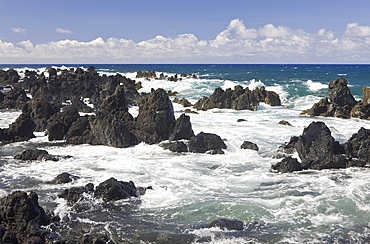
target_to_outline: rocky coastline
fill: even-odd
[[[152,89],[150,93],[139,93],[137,89],[140,85],[134,81],[118,74],[113,76],[99,75],[91,65],[86,71],[81,68],[66,70],[47,69],[47,74],[25,71],[23,80],[15,70],[0,70],[0,86],[11,88],[6,92],[0,92],[0,108],[21,110],[22,114],[7,129],[0,129],[0,140],[3,145],[16,142],[29,140],[35,137],[34,132],[46,132],[50,141],[63,140],[65,144],[76,145],[80,144],[101,145],[120,148],[126,148],[142,143],[159,145],[164,149],[176,153],[193,153],[224,154],[227,146],[222,138],[213,132],[202,132],[194,134],[189,116],[184,113],[176,119],[169,93],[162,89]],[[362,128],[346,142],[341,144],[332,137],[330,130],[323,122],[312,122],[300,136],[291,137],[290,141],[280,146],[279,151],[283,156],[281,162],[271,166],[273,172],[288,173],[307,170],[340,169],[350,167],[366,167],[370,159],[370,130]],[[107,235],[98,233],[69,237],[60,235],[60,218],[49,213],[38,203],[38,195],[34,192],[15,191],[0,199],[0,243],[116,243]],[[59,193],[58,197],[64,199],[74,212],[88,211],[92,200],[102,201],[103,207],[114,208],[114,202],[125,199],[138,199],[153,188],[151,186],[139,187],[133,181],[123,181],[112,177],[96,186],[91,183],[78,187],[68,188]],[[211,96],[202,98],[192,105],[187,101],[177,99],[183,106],[205,111],[213,108],[256,111],[260,102],[273,106],[282,106],[279,95],[262,87],[251,90],[237,85],[234,90],[217,88]],[[341,77],[329,83],[329,99],[325,97],[301,115],[367,119],[370,117],[370,95],[369,88],[365,87],[363,101],[355,101],[347,86],[348,82]],[[28,149],[13,158],[24,161],[41,160],[57,161],[66,156],[50,155],[46,150]],[[215,227],[225,230],[244,230],[245,226],[242,221],[231,219],[216,219],[206,227],[211,228]],[[166,78],[162,73],[158,78],[155,72],[137,72],[137,78],[158,79],[165,79],[176,82],[185,77],[198,78],[194,75],[184,74]],[[79,178],[66,172],[59,175],[47,184],[66,184]],[[240,148],[258,151],[258,145],[249,141],[244,141]],[[129,112],[129,105],[139,106],[138,116],[134,117]],[[193,241],[194,237],[189,234],[184,240]],[[92,107],[86,104],[84,100],[88,100]],[[291,157],[296,152],[299,158]],[[283,125],[291,125],[286,120]]]

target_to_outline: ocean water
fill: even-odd
[[[9,144],[0,147],[0,198],[14,190],[35,191],[39,196],[40,205],[61,216],[64,224],[71,226],[61,234],[77,234],[95,232],[105,232],[118,242],[157,243],[205,242],[210,243],[366,243],[370,241],[370,168],[351,168],[338,170],[308,171],[285,174],[273,173],[270,166],[280,161],[275,157],[278,147],[292,136],[298,136],[313,121],[323,121],[331,129],[333,137],[340,142],[345,142],[362,127],[370,129],[370,120],[346,119],[303,116],[299,114],[327,95],[328,82],[342,76],[347,79],[352,93],[359,101],[362,97],[362,87],[369,85],[370,77],[370,65],[193,65],[94,65],[99,73],[111,75],[118,73],[141,82],[143,87],[139,92],[149,92],[153,87],[179,92],[178,98],[186,98],[193,103],[204,96],[209,96],[216,87],[231,88],[238,84],[252,89],[262,86],[279,93],[283,106],[276,107],[261,104],[257,111],[238,111],[227,109],[215,109],[189,114],[195,134],[202,132],[215,133],[223,138],[228,147],[223,155],[214,155],[187,153],[179,154],[164,150],[157,145],[140,144],[129,148],[122,149],[103,146],[77,145],[65,145],[63,141],[49,142],[43,133],[36,133],[37,137],[29,141]],[[91,182],[96,185],[111,177],[125,181],[133,180],[137,186],[153,186],[145,195],[135,199],[120,201],[105,209],[100,201],[90,200],[88,211],[78,213],[70,209],[64,200],[56,197],[62,190],[74,186],[81,186]],[[45,149],[52,155],[69,155],[73,157],[54,162],[43,161],[29,162],[20,162],[12,158],[27,148]],[[198,78],[186,78],[176,82],[161,80],[135,79],[138,70],[163,73],[169,76],[182,73],[195,74]],[[245,225],[244,231],[225,231],[207,226],[217,218],[240,219]],[[81,177],[75,182],[63,185],[45,184],[63,171]],[[4,128],[18,117],[19,111],[1,111],[0,127]],[[47,65],[0,65],[1,69],[14,68],[21,72],[27,69],[34,69],[41,73]],[[257,144],[260,150],[256,151],[239,149],[243,141],[251,141]],[[175,118],[179,117],[185,108],[174,102]],[[138,107],[132,106],[129,112],[135,117],[138,112]],[[86,68],[90,65],[54,66],[63,68],[78,67]],[[282,120],[288,121],[293,126],[285,126],[277,123]],[[187,240],[189,234],[195,235],[196,240]],[[236,121],[244,118],[244,122]]]

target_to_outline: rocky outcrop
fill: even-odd
[[[28,114],[21,114],[16,120],[14,123],[10,124],[9,128],[3,129],[0,128],[0,141],[4,143],[23,141],[26,141],[30,139],[35,137],[33,133],[34,129],[35,129],[36,125],[32,119]]]
[[[331,117],[346,118],[356,118],[365,119],[369,118],[370,114],[370,107],[369,103],[370,93],[370,88],[364,87],[363,92],[364,96],[363,101],[357,102],[352,95],[348,86],[348,82],[343,77],[339,77],[339,78],[330,82],[329,85],[328,94],[329,98],[322,98],[318,103],[314,104],[312,108],[304,111],[300,114],[306,114],[312,117],[317,116]]]
[[[94,191],[94,185],[91,183],[87,184],[87,185],[79,187],[74,187],[67,189],[64,190],[59,194],[58,195],[59,198],[62,198],[66,200],[68,204],[72,206],[73,205],[84,198],[85,198],[84,193],[92,195]]]
[[[191,138],[188,145],[189,151],[190,152],[199,153],[203,153],[210,152],[213,154],[222,154],[223,150],[221,149],[226,149],[227,147],[223,140],[217,135],[216,134],[200,132],[199,134],[194,137]]]
[[[361,163],[370,163],[370,129],[361,128],[357,133],[353,134],[351,138],[344,144],[344,148],[347,155],[348,156],[359,161]]]
[[[127,182],[119,181],[113,177],[101,183],[94,188],[94,184],[90,183],[85,186],[79,187],[74,187],[67,189],[63,190],[57,197],[63,198],[67,201],[69,205],[73,205],[79,201],[85,199],[84,193],[96,198],[101,199],[106,202],[115,201],[132,197],[138,197],[137,190],[135,184],[131,181]]]
[[[283,158],[283,160],[278,163],[274,165],[272,165],[272,169],[282,173],[290,173],[295,171],[299,171],[303,170],[302,166],[301,165],[296,158],[294,158],[290,156]]]
[[[30,99],[27,95],[24,89],[16,87],[15,87],[8,91],[3,93],[3,98],[1,102],[0,103],[0,109],[14,109],[21,110],[23,107]]]
[[[368,119],[370,116],[370,88],[366,87],[364,87],[363,90],[363,99],[352,108],[351,113],[351,117],[353,118]]]
[[[136,78],[151,78],[155,79],[157,78],[156,73],[155,71],[138,71],[136,75]]]
[[[254,143],[249,141],[244,141],[242,145],[241,144],[241,149],[248,149],[258,151],[259,149],[257,145],[257,144]]]
[[[172,102],[175,103],[177,103],[183,105],[185,107],[189,107],[193,105],[188,101],[188,100],[184,98],[178,99],[179,98],[174,98]]]
[[[69,129],[66,138],[66,142],[70,144],[82,144],[101,145],[105,145],[114,147],[123,148],[128,147],[132,145],[136,145],[138,141],[135,135],[131,133],[123,121],[112,115],[107,113],[99,112],[94,116],[87,116],[81,117],[74,122]]]
[[[153,90],[143,103],[139,108],[139,113],[136,119],[133,128],[133,132],[140,141],[150,144],[154,144],[169,139],[169,138],[174,130],[176,123],[174,115],[173,107],[171,102],[166,91],[162,89],[156,89],[158,90]]]
[[[256,111],[260,102],[264,102],[273,106],[277,106],[281,105],[280,99],[277,93],[270,91],[266,91],[264,87],[258,88],[257,87],[254,91],[250,91],[249,88],[244,88],[240,86],[235,86],[234,90],[228,89],[224,90],[221,88],[216,88],[213,94],[209,97],[204,97],[196,102],[193,107],[200,110],[206,110],[214,108],[223,108],[239,110],[249,110]]]
[[[187,152],[189,151],[188,148],[187,144],[183,141],[167,141],[159,144],[163,149],[178,153]]]
[[[242,230],[244,229],[244,225],[242,221],[234,219],[217,219],[213,221],[212,221],[208,228],[214,227],[221,228],[219,229],[226,230]]]
[[[45,131],[46,129],[47,122],[50,118],[53,115],[58,112],[59,112],[59,109],[51,104],[51,103],[45,100],[41,99],[36,99],[30,101],[26,103],[22,110],[23,113],[28,114],[29,114],[36,124],[35,132],[36,131]]]
[[[0,86],[5,86],[10,85],[15,83],[19,83],[18,82],[20,78],[20,77],[17,71],[13,69],[10,69],[6,70],[0,70]]]
[[[192,126],[190,121],[190,117],[184,114],[182,114],[176,121],[174,129],[172,133],[169,138],[170,141],[185,139],[189,140],[195,135],[192,129]]]
[[[344,168],[354,166],[364,166],[366,162],[359,160],[353,160],[350,155],[349,150],[345,151],[345,147],[339,144],[339,142],[334,140],[328,127],[322,122],[313,122],[306,128],[305,128],[302,135],[298,137],[292,137],[290,141],[281,146],[279,150],[285,153],[292,153],[297,152],[300,159],[301,159],[300,168],[297,164],[297,162],[290,158],[286,158],[280,163],[271,167],[274,169],[283,172],[290,171],[290,169],[294,169],[298,170],[305,169],[314,169],[318,170],[325,169],[333,169]],[[350,144],[348,144],[346,148],[350,148]]]
[[[75,122],[80,116],[76,108],[69,106],[68,106],[64,108],[62,112],[59,112],[53,115],[47,122],[46,131],[47,129],[48,138],[50,141],[57,140],[64,140],[67,133],[73,122]]]
[[[38,197],[36,193],[32,192],[28,193],[20,191],[16,191],[0,199],[0,240],[4,243],[23,243],[36,244],[45,243],[48,231],[42,227],[51,224],[51,219],[45,212],[38,202]]]
[[[51,155],[45,150],[33,149],[27,149],[20,154],[15,156],[14,159],[23,160],[44,160],[57,161],[59,160],[58,157]]]
[[[76,176],[74,176],[66,172],[64,172],[60,174],[55,177],[50,183],[53,184],[64,184],[72,182],[80,178]]]
[[[136,188],[135,184],[131,181],[129,182],[119,181],[115,178],[111,178],[99,184],[96,188],[94,193],[94,197],[99,198],[106,202],[110,201],[114,201],[128,198],[133,197],[137,197]]]

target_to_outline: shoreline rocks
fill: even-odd
[[[50,232],[42,227],[51,224],[51,217],[46,214],[44,209],[38,204],[38,195],[34,192],[27,193],[22,191],[16,191],[0,199],[0,232],[2,236],[0,234],[0,241],[7,243],[27,243],[34,244],[45,243]]]
[[[202,98],[195,103],[193,107],[199,110],[206,110],[214,108],[227,109],[243,110],[247,110],[256,111],[260,102],[264,102],[272,106],[280,106],[281,102],[278,94],[272,91],[266,91],[265,87],[257,88],[251,92],[248,87],[244,89],[242,86],[238,85],[232,91],[230,88],[225,90],[225,91],[221,88],[216,88],[214,92],[211,96]]]
[[[342,145],[332,137],[329,128],[322,122],[313,122],[306,128],[305,128],[301,136],[297,136],[291,137],[290,141],[280,146],[279,151],[285,153],[292,154],[296,151],[302,163],[291,157],[284,158],[282,161],[275,165],[272,165],[272,169],[281,172],[290,172],[308,169],[320,170],[325,169],[335,169],[351,167],[364,167],[370,158],[366,145],[370,145],[370,140],[367,135],[370,135],[370,131],[363,128],[356,134],[353,135],[349,141]],[[362,148],[362,150],[357,149]]]
[[[27,114],[22,113],[16,120],[16,121],[11,124],[10,124],[8,128],[2,129],[0,127],[0,141],[3,143],[9,143],[13,142],[26,141],[32,138],[35,138],[35,135],[33,133],[36,127],[35,123],[29,115]]]
[[[301,113],[302,116],[306,114],[312,117],[319,116],[328,117],[349,118],[353,118],[368,119],[370,116],[370,106],[369,102],[370,94],[370,90],[367,86],[363,88],[363,100],[359,102],[355,100],[350,91],[348,87],[348,81],[342,77],[340,77],[335,80],[331,81],[329,84],[328,94],[329,98],[323,98],[318,102],[313,105],[312,108],[306,110]]]

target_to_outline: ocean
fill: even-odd
[[[62,141],[49,142],[43,132],[36,132],[37,137],[28,141],[8,144],[0,147],[0,198],[15,190],[34,191],[39,195],[40,205],[61,217],[63,223],[69,226],[61,234],[78,235],[82,233],[103,232],[117,242],[142,243],[364,243],[370,242],[370,168],[351,168],[336,170],[312,170],[282,174],[271,171],[271,166],[282,160],[275,157],[279,146],[294,136],[299,136],[312,121],[322,121],[329,127],[334,138],[341,142],[345,142],[362,127],[370,130],[370,120],[315,117],[299,114],[327,95],[329,82],[341,76],[347,80],[352,93],[357,100],[362,99],[362,88],[370,83],[370,65],[239,65],[232,64],[134,65],[100,64],[93,65],[100,74],[113,75],[118,73],[141,82],[143,87],[138,92],[149,92],[154,87],[178,92],[177,98],[185,98],[194,103],[202,97],[211,95],[216,87],[233,88],[238,85],[252,89],[262,86],[279,94],[283,106],[272,106],[260,104],[257,111],[222,109],[214,109],[189,115],[195,135],[201,132],[216,133],[225,141],[227,148],[224,155],[186,153],[180,154],[171,152],[156,145],[141,144],[127,148],[116,148],[104,146],[78,145],[67,145]],[[114,206],[102,208],[102,202],[91,200],[88,211],[77,212],[67,206],[66,201],[57,197],[62,190],[75,186],[82,186],[91,182],[95,185],[112,177],[125,181],[133,181],[138,186],[152,186],[153,190],[138,198],[116,202]],[[56,162],[44,161],[20,162],[12,158],[27,148],[46,149],[50,154],[73,156]],[[135,79],[136,71],[155,71],[158,75],[195,74],[198,78],[184,78],[178,81]],[[246,227],[241,231],[224,231],[217,228],[208,228],[209,223],[218,218],[237,219],[242,221]],[[20,74],[27,69],[42,72],[49,66],[61,68],[82,67],[86,68],[90,65],[41,65],[0,65],[1,69],[15,68]],[[45,184],[63,171],[81,177],[77,181],[63,185]],[[0,127],[5,128],[19,116],[20,111],[1,111]],[[258,144],[259,151],[239,149],[244,140]],[[185,108],[181,105],[173,103],[176,119],[180,116]],[[135,117],[138,113],[138,107],[131,106],[129,112]],[[287,120],[292,126],[279,125],[280,120]]]

